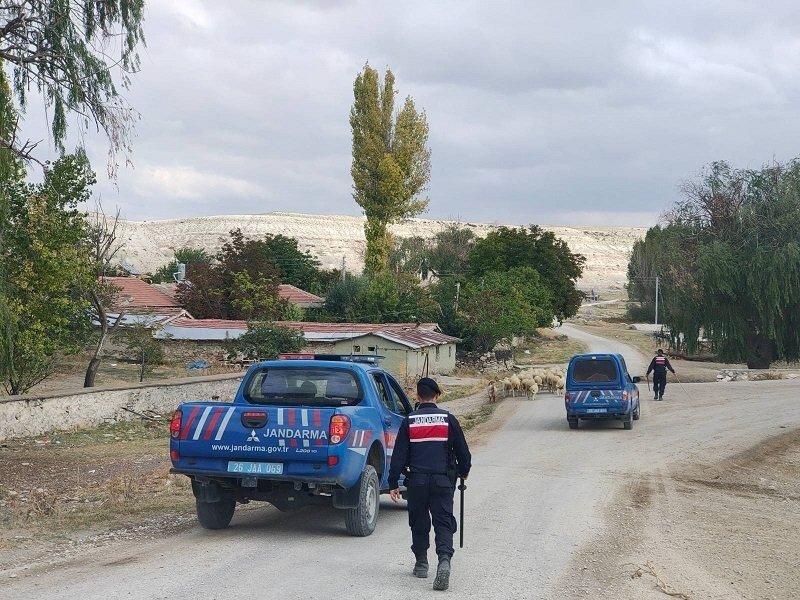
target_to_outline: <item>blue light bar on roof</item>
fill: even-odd
[[[378,364],[386,357],[379,355],[369,354],[365,355],[361,354],[349,354],[345,355],[333,354],[294,353],[293,353],[285,353],[279,355],[279,360],[318,360],[337,361],[358,363],[371,364]]]

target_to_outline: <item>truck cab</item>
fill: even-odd
[[[629,375],[624,358],[619,354],[580,354],[572,357],[567,368],[565,387],[565,404],[568,425],[572,429],[578,429],[580,420],[616,419],[622,422],[624,429],[632,429],[633,421],[640,418],[639,390],[636,384],[641,378]]]
[[[289,360],[265,361],[249,367],[232,403],[194,402],[182,404],[175,413],[171,426],[170,454],[173,466],[171,471],[191,477],[200,524],[212,530],[228,526],[238,502],[267,501],[281,510],[294,510],[310,504],[325,503],[344,510],[346,528],[352,535],[369,535],[376,528],[380,494],[388,492],[389,465],[399,426],[413,407],[400,384],[378,365],[376,357],[296,355]]]

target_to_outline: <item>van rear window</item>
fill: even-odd
[[[362,398],[362,391],[353,373],[338,369],[302,368],[271,368],[257,371],[249,380],[243,395],[247,401],[254,404],[289,406],[297,405],[314,406],[337,406],[358,404]]]
[[[610,359],[578,359],[573,366],[573,373],[572,377],[575,382],[612,382],[618,380],[618,374],[616,362]]]

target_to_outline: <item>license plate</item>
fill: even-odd
[[[240,473],[250,475],[279,475],[283,473],[283,463],[267,463],[251,462],[229,461],[227,471],[233,473]]]
[[[608,412],[606,408],[589,408],[591,409],[587,409],[587,413],[604,413]]]

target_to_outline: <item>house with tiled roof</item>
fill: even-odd
[[[290,303],[305,309],[314,308],[320,308],[324,305],[325,299],[319,296],[310,293],[295,286],[288,284],[280,284],[278,287],[278,297]]]
[[[388,323],[378,324],[356,323],[326,323],[286,321],[274,323],[302,333],[308,344],[306,352],[341,354],[377,354],[386,357],[382,365],[399,377],[410,380],[425,374],[448,373],[455,369],[456,346],[460,339],[442,333],[436,323]],[[166,324],[155,336],[177,341],[190,340],[200,343],[236,338],[247,331],[247,322],[230,320],[177,318]]]
[[[106,307],[109,320],[115,321],[118,315],[123,314],[122,324],[139,322],[146,318],[148,323],[162,325],[176,318],[191,318],[188,312],[182,308],[179,302],[173,297],[142,280],[134,277],[103,277],[102,282],[115,287],[115,292],[111,305]]]

